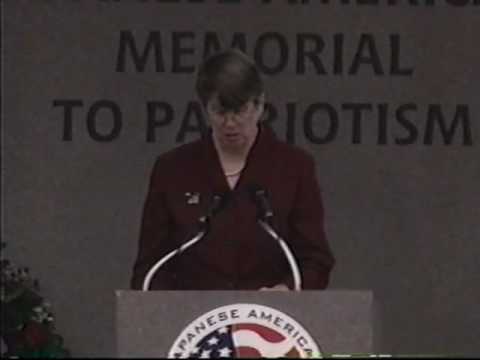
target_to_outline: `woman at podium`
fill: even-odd
[[[271,128],[262,122],[264,112],[265,96],[262,79],[254,63],[242,52],[231,49],[211,56],[199,68],[196,84],[196,90],[208,120],[209,132],[201,139],[180,146],[159,156],[152,170],[148,192],[144,207],[137,255],[131,280],[132,289],[141,289],[147,274],[160,259],[183,245],[199,231],[199,225],[208,217],[208,231],[202,239],[187,249],[177,253],[157,270],[148,289],[189,290],[289,290],[294,286],[290,263],[278,242],[259,224],[259,217],[263,217],[288,245],[298,265],[303,289],[325,289],[335,260],[326,239],[323,222],[324,211],[313,157],[304,150],[277,139]]]

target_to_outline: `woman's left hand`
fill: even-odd
[[[271,287],[264,287],[260,288],[260,291],[288,291],[290,290],[286,284],[281,283]]]

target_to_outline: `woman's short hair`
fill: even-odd
[[[262,79],[258,70],[253,61],[248,58],[244,53],[236,49],[228,49],[228,50],[217,53],[206,59],[199,67],[196,84],[196,90],[198,95],[204,106],[206,106],[209,100],[216,95],[221,106],[227,110],[237,110],[252,98],[257,104],[264,91]]]

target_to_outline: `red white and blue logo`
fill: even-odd
[[[251,304],[234,304],[215,309],[201,316],[187,326],[178,337],[169,352],[168,358],[276,358],[280,357],[293,358],[303,358],[322,357],[318,346],[305,329],[295,320],[283,313],[275,309],[261,305]]]

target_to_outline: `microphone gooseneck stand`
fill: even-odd
[[[272,238],[276,240],[284,253],[287,259],[291,269],[293,275],[294,285],[294,291],[301,291],[301,277],[298,265],[296,260],[292,252],[286,243],[273,229],[265,220],[260,218],[257,220],[260,225]]]
[[[273,217],[273,212],[266,197],[266,192],[262,189],[255,189],[253,192],[258,207],[260,211],[257,220],[259,224],[273,239],[277,241],[285,255],[289,264],[293,276],[294,284],[294,291],[301,291],[302,282],[298,264],[291,250],[287,244],[278,234],[273,228],[270,224],[270,222]]]
[[[211,206],[206,216],[203,216],[199,218],[198,222],[200,229],[193,238],[188,241],[176,249],[167,254],[151,267],[144,279],[142,286],[142,291],[148,291],[150,286],[151,281],[156,272],[166,263],[172,258],[180,254],[196,243],[200,241],[208,232],[210,227],[210,221],[213,216],[219,211],[223,201],[224,201],[224,198],[218,195],[215,195]]]

